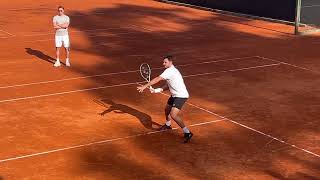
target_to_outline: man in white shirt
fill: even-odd
[[[182,76],[178,70],[173,66],[172,56],[168,56],[163,59],[163,64],[166,69],[161,75],[153,79],[145,85],[138,87],[137,90],[142,93],[146,88],[150,88],[151,93],[160,93],[164,91],[169,89],[171,96],[168,100],[166,108],[165,107],[166,123],[159,130],[166,130],[171,129],[171,121],[172,119],[183,129],[184,133],[184,144],[190,141],[193,135],[185,125],[182,119],[178,115],[187,99],[189,98],[189,94],[187,90]],[[166,80],[166,85],[160,88],[155,89],[151,88],[151,86],[163,80]]]
[[[55,35],[56,55],[56,61],[54,65],[54,67],[57,67],[61,65],[59,58],[60,54],[60,49],[62,46],[62,44],[65,48],[66,52],[66,66],[70,66],[69,55],[70,57],[70,42],[68,33],[68,29],[70,22],[70,18],[66,15],[64,13],[64,8],[63,6],[59,6],[58,9],[58,15],[54,16],[53,19],[53,24],[54,28],[56,31]]]

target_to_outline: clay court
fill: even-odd
[[[2,1],[0,16],[0,64],[1,68],[0,75],[0,179],[193,179],[320,179],[320,63],[319,59],[320,35],[296,36],[292,25],[229,15],[149,0],[122,1],[112,0],[93,0],[89,3],[73,0],[63,2],[54,0],[39,2],[28,0]],[[190,97],[183,109],[182,117],[195,135],[188,144],[182,143],[182,130],[174,123],[171,131],[156,131],[165,122],[164,109],[169,93],[160,94],[138,93],[137,86],[144,82],[139,73],[140,63],[149,63],[152,69],[152,77],[156,77],[163,71],[162,58],[169,53],[175,57],[175,65],[183,75]],[[71,55],[72,66],[54,68],[55,54],[52,20],[59,4],[63,4],[71,21],[69,32],[72,46]]]

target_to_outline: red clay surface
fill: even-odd
[[[61,1],[43,1],[13,0],[2,2],[0,16],[0,68],[0,137],[0,179],[320,179],[320,172],[320,121],[320,89],[319,36],[293,36],[293,26],[235,17],[147,0],[125,1],[111,1],[94,0],[89,3],[73,0],[63,3],[71,20],[70,36],[72,42],[71,67],[52,68],[55,54],[51,21]],[[161,132],[154,130],[164,123],[163,110],[168,97],[164,94],[137,93],[136,89],[137,83],[142,81],[138,69],[142,61],[151,64],[153,78],[162,72],[161,59],[165,54],[173,54],[176,58],[175,64],[184,76],[191,97],[183,110],[182,117],[195,135],[189,144],[182,144],[182,131],[174,124],[175,130]]]

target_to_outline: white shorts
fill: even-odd
[[[55,43],[56,47],[62,47],[62,45],[66,48],[70,47],[70,44],[69,35],[64,35],[66,36],[55,36]]]

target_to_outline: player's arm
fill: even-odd
[[[54,29],[61,29],[61,28],[57,23],[56,21],[53,21],[53,25]]]
[[[58,26],[60,26],[60,27],[65,29],[69,27],[69,22],[65,22],[67,23],[64,23]]]
[[[153,93],[160,93],[169,89],[168,85],[166,84],[164,85],[160,88],[153,89],[155,88],[150,87],[150,92]]]
[[[138,91],[141,92],[142,92],[147,88],[155,84],[156,84],[161,81],[164,80],[161,76],[159,76],[153,79],[148,83],[144,85],[137,88]]]
[[[168,85],[166,84],[161,87],[162,91],[165,91],[169,89]]]

